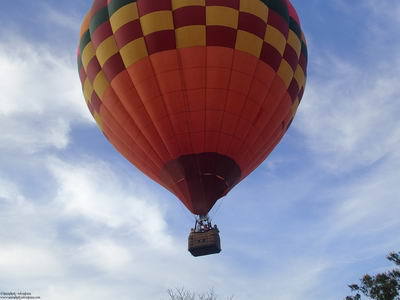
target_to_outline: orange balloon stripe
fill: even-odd
[[[108,125],[104,125],[103,129],[105,134],[108,139],[119,152],[127,159],[132,163],[135,163],[135,165],[138,169],[147,174],[154,180],[163,186],[163,183],[159,180],[158,173],[158,167],[150,162],[145,160],[141,158],[143,153],[139,147],[135,148],[130,145],[129,146],[119,137],[115,133],[116,127],[113,131]]]
[[[273,134],[273,135],[264,139],[260,137],[260,142],[262,141],[265,143],[259,148],[262,149],[267,149],[263,151],[262,151],[255,157],[253,159],[251,163],[247,169],[245,171],[245,176],[247,176],[246,174],[249,174],[263,162],[268,156],[279,142],[285,133],[287,129],[287,126],[285,130],[285,128],[284,124],[288,124],[289,123],[291,118],[292,118],[292,114],[290,111],[286,116],[281,128],[279,125]]]
[[[242,174],[243,178],[247,176],[257,168],[269,155],[271,153],[282,138],[285,132],[281,130],[279,128],[273,133],[273,138],[265,143],[264,150],[255,157],[245,170],[243,170]]]
[[[165,162],[155,151],[152,145],[148,141],[146,137],[136,125],[132,118],[122,105],[115,93],[110,87],[105,93],[103,97],[104,101],[99,111],[99,113],[103,120],[103,124],[109,124],[110,128],[114,128],[114,132],[123,135],[119,138],[126,143],[135,149],[130,152],[140,151],[136,149],[141,149],[141,152],[147,157],[146,159],[155,164],[158,169],[162,168]]]
[[[168,113],[168,108],[165,104],[164,96],[162,92],[163,87],[154,71],[151,59],[146,57],[129,67],[127,70],[130,76],[131,80],[137,91],[143,106],[142,114],[148,114],[146,121],[147,124],[143,124],[141,119],[135,119],[140,127],[147,128],[154,127],[153,134],[148,140],[156,140],[158,144],[162,143],[164,145],[158,149],[162,149],[164,153],[169,153],[168,157],[165,157],[164,162],[165,162],[175,157],[171,156],[180,152],[176,150],[176,143],[166,143],[170,140],[175,138],[176,134],[171,130],[173,126]]]
[[[118,94],[121,95],[120,101],[124,104],[124,109],[129,108],[133,105],[135,99],[139,102],[142,108],[137,109],[137,107],[129,110],[125,117],[130,116],[131,118],[131,123],[137,122],[139,130],[143,131],[144,136],[151,137],[147,140],[151,145],[151,149],[150,147],[147,152],[152,160],[159,160],[163,162],[170,160],[171,158],[170,156],[166,156],[167,151],[164,145],[161,140],[153,137],[157,131],[151,121],[151,118],[146,111],[143,106],[142,99],[139,97],[132,97],[132,93],[123,92]],[[110,110],[117,109],[114,113],[117,119],[121,114],[123,109],[119,106],[108,105]],[[120,85],[127,85],[132,82],[132,78],[130,76],[128,79],[123,81]],[[103,98],[103,103],[116,98],[114,97],[109,98],[105,95],[101,98]],[[94,86],[95,84],[96,76],[91,76],[89,79]],[[94,61],[93,65],[98,65],[97,57],[93,57],[92,61]],[[114,79],[111,86],[116,85],[118,86],[117,79]],[[114,94],[111,87],[111,92],[109,89],[106,93],[110,93]],[[131,84],[132,92],[136,88]],[[139,69],[139,73],[142,72],[143,74],[143,69]],[[88,72],[90,72],[90,64],[88,67]],[[139,78],[139,76],[135,76],[135,78]],[[155,153],[153,149],[156,149],[156,153]],[[136,67],[140,65],[137,63]],[[146,88],[142,90],[147,91]],[[125,97],[129,95],[129,98]],[[119,101],[113,101],[116,103]],[[153,154],[156,154],[153,158]]]
[[[252,140],[250,145],[252,147],[242,147],[241,149],[240,156],[237,161],[239,165],[244,166],[243,170],[249,165],[250,165],[255,156],[259,153],[264,151],[265,147],[263,141],[271,141],[270,137],[273,132],[278,129],[284,133],[287,129],[282,126],[282,111],[280,115],[274,116],[267,124],[259,134],[255,136],[252,136]],[[289,107],[285,103],[281,103],[278,107],[282,110],[286,108],[289,112]],[[278,108],[275,113],[279,113]]]
[[[255,157],[249,167],[254,169],[262,163],[272,151],[276,145],[281,139],[285,133],[285,130],[283,126],[280,128],[278,127],[274,133],[270,136],[268,142],[266,139],[264,142],[263,149],[267,149],[259,154],[257,157]],[[289,118],[289,113],[288,116]]]
[[[248,145],[254,145],[256,140],[262,132],[266,130],[264,127],[259,128],[252,125],[253,123],[257,124],[254,119],[258,116],[259,119],[264,121],[264,123],[273,115],[275,111],[272,104],[275,103],[274,105],[279,106],[279,100],[283,97],[279,95],[285,95],[286,89],[280,78],[276,76],[274,81],[272,87],[270,85],[268,96],[264,97],[267,101],[262,105],[257,106],[257,105],[254,106],[255,112],[252,112],[249,107],[246,112],[242,115],[239,110],[237,116],[237,123],[241,120],[240,116],[247,118],[253,114],[253,119],[248,120],[248,124],[251,126],[247,126],[248,130],[246,131],[251,134],[241,139],[241,143],[235,147],[229,147],[229,155],[238,162],[240,166],[244,169],[245,166],[249,164],[249,160],[252,153],[256,153],[259,151],[259,147],[253,146],[250,155],[246,149],[249,149]],[[199,152],[204,151],[215,151],[220,150],[217,152],[224,154],[221,149],[217,149],[221,141],[225,144],[230,141],[231,136],[227,133],[222,134],[219,126],[213,126],[211,122],[217,122],[218,125],[223,115],[229,113],[223,110],[223,105],[219,107],[213,107],[218,110],[212,110],[212,102],[205,102],[208,104],[208,108],[204,105],[203,109],[208,109],[209,114],[208,122],[206,117],[204,121],[207,125],[207,127],[199,127],[204,129],[203,133],[199,132],[197,136],[199,139],[199,134],[203,144],[206,140],[207,142],[206,149],[201,149],[201,147]],[[143,116],[145,112],[138,109],[138,106],[133,106],[136,100],[140,108],[141,103],[138,98],[139,96],[133,86],[128,86],[130,85],[125,83],[134,77],[126,78],[127,74],[119,83],[118,79],[123,77],[125,73],[121,73],[117,78],[112,81],[112,86],[124,86],[126,89],[130,87],[134,94],[129,94],[127,90],[123,90],[118,92],[123,96],[119,98],[121,102],[122,101],[126,102],[127,106],[131,105],[132,107],[128,110],[128,114],[130,114],[137,124],[139,121],[141,116]],[[145,80],[149,78],[155,78],[153,77],[149,77],[141,64],[137,64],[137,71],[138,75],[140,72],[139,80]],[[105,95],[104,102],[106,105],[112,109],[116,109],[113,107],[118,107],[118,103],[116,101],[115,96],[108,99]],[[208,91],[222,91],[226,94],[229,87],[225,84],[218,87],[219,86],[212,85],[213,89],[205,89]],[[257,75],[254,75],[255,78],[265,78],[271,77],[272,79],[272,74],[267,77],[265,77],[265,68],[259,67],[257,68],[258,72]],[[213,66],[219,61],[217,59],[213,59],[213,54],[212,49],[208,49],[207,53],[210,53],[211,62],[206,65]],[[217,53],[225,58],[230,55],[224,55],[226,49],[217,47],[213,47],[213,49],[218,48]],[[149,117],[145,123],[150,124],[152,122],[157,125],[157,119],[152,119]],[[178,123],[176,127],[185,128],[184,120],[179,123],[179,117],[178,119]],[[186,153],[192,153],[193,150],[191,149],[190,145],[186,145]],[[158,54],[160,61],[170,61],[163,58],[163,53]],[[230,67],[226,62],[222,61],[223,62],[219,62],[219,66],[223,66]],[[219,70],[226,70],[223,68],[216,68],[215,71],[216,76],[219,76]],[[267,115],[260,115],[259,110],[263,108],[265,105],[264,113]],[[239,95],[244,95],[248,92],[249,88],[248,87]],[[150,95],[146,102],[147,103],[152,103],[152,96]],[[147,140],[155,140],[154,136],[147,135],[145,136],[150,136]],[[272,124],[281,124],[282,120],[278,119],[278,120]],[[161,161],[161,165],[170,159],[166,158]],[[204,115],[206,111],[200,111],[199,113]],[[247,99],[247,103],[252,103],[252,100]],[[177,140],[182,140],[178,133]],[[232,100],[235,105],[240,102]],[[164,68],[160,67],[160,70],[168,69],[168,67]],[[264,90],[268,90],[268,86],[264,86]],[[188,142],[191,143],[196,144],[196,141],[192,141]],[[112,95],[111,91],[104,94],[108,94]],[[168,53],[166,58],[172,56]],[[132,67],[132,72],[136,74],[133,70],[136,68]],[[152,145],[148,150],[154,149]],[[267,129],[272,130],[266,124]],[[190,49],[186,49],[186,52],[190,51]],[[172,76],[168,78],[176,78],[176,76],[172,77]],[[186,113],[183,111],[182,116]],[[238,54],[243,56],[243,53]],[[181,134],[185,132],[184,131],[179,133]],[[192,129],[196,127],[191,126]],[[290,110],[290,104],[288,108]],[[184,151],[179,153],[185,153]],[[236,154],[232,154],[233,151]],[[236,116],[232,114],[231,114],[229,115]],[[144,90],[148,91],[146,88]],[[220,138],[223,136],[225,138]],[[146,65],[149,67],[149,64]],[[231,89],[234,87],[230,87]],[[207,128],[209,129],[207,132]],[[240,68],[239,66],[236,67]]]
[[[121,76],[117,78],[123,81],[120,85],[124,85],[125,80],[130,80],[130,92],[119,91],[117,92],[126,109],[140,130],[147,138],[150,143],[156,151],[162,162],[164,162],[172,158],[162,138],[162,133],[153,122],[154,116],[154,112],[151,108],[158,104],[154,98],[150,100],[148,96],[142,91],[143,87],[139,85],[134,86],[133,76],[131,75],[130,70],[126,70],[125,79]],[[152,88],[153,92],[157,90],[157,85],[155,84]],[[113,81],[114,85],[119,81],[115,78]],[[162,117],[161,113],[159,117]]]
[[[127,120],[127,115],[124,116],[123,109],[118,105],[118,101],[115,101],[115,97],[111,97],[106,95],[107,96],[103,96],[103,102],[110,110],[114,111],[115,116],[110,119],[110,114],[105,114],[108,118],[106,117],[103,121],[114,122],[114,126],[117,119],[123,117]],[[150,145],[147,145],[146,154],[151,161],[158,161],[158,169],[161,168],[166,159],[163,160],[162,163],[154,152],[154,147]],[[123,97],[122,99],[127,101],[122,101],[122,103],[132,104],[134,98],[130,97],[129,98]],[[97,66],[98,62],[95,56],[91,61],[93,65]],[[139,130],[133,127],[134,128],[130,128],[130,134],[133,134]],[[96,74],[91,76],[90,80],[93,85]],[[125,130],[123,126],[119,126],[119,131],[123,132]],[[106,90],[109,96],[114,91],[110,90]],[[130,78],[124,82],[125,86],[130,82]],[[104,118],[104,113],[97,112],[101,115],[100,116]],[[131,113],[138,110],[133,109],[129,112]],[[129,150],[130,153],[133,153],[138,150],[133,151]],[[132,139],[129,143],[134,144]],[[125,150],[124,155],[127,154],[127,150]],[[126,95],[126,92],[121,94],[122,95]],[[90,64],[88,67],[90,73]],[[107,102],[109,102],[112,101],[112,102],[107,105]],[[133,96],[128,94],[127,96]],[[138,114],[142,116],[144,114]],[[126,140],[126,134],[124,140]],[[147,141],[144,141],[145,145]]]
[[[114,135],[118,140],[123,141],[129,151],[133,153],[138,153],[139,152],[144,154],[149,157],[148,162],[152,164],[158,169],[163,166],[163,162],[161,160],[157,160],[154,151],[150,145],[144,142],[138,144],[138,141],[143,140],[143,135],[139,134],[133,135],[132,136],[129,130],[129,125],[119,123],[119,121],[116,121],[116,116],[111,113],[109,109],[105,105],[101,107],[100,114],[103,119],[103,124],[108,126],[114,133]]]
[[[235,148],[229,146],[233,140],[232,133],[234,137],[241,120],[246,121],[247,119],[248,125],[250,125],[255,116],[255,112],[258,104],[250,100],[248,96],[250,91],[251,83],[253,82],[258,60],[253,57],[239,51],[234,51],[233,56],[233,65],[229,80],[229,91],[236,93],[226,93],[227,96],[224,102],[224,112],[220,128],[219,127],[220,134],[218,140],[217,152],[229,149],[234,152],[237,152]],[[230,156],[237,161],[237,155]],[[248,66],[252,66],[252,68],[248,70]],[[244,126],[246,128],[250,129],[250,126]]]
[[[245,155],[249,152],[251,153],[251,157],[253,157],[255,153],[262,152],[263,147],[265,142],[269,140],[270,136],[275,130],[279,129],[284,132],[286,129],[286,125],[284,124],[286,116],[290,111],[290,106],[291,102],[289,97],[284,97],[274,112],[273,116],[257,137],[253,142],[254,148],[248,148],[247,150],[243,149]]]
[[[142,102],[138,93],[134,87],[131,83],[130,77],[127,71],[124,71],[119,74],[112,82],[111,84],[116,92],[127,111],[132,117],[135,122],[136,126],[141,125],[147,126],[151,119],[155,120],[151,117],[158,113],[159,122],[155,123],[154,124],[160,134],[160,136],[165,145],[167,150],[165,153],[169,153],[172,158],[174,153],[179,151],[174,150],[168,141],[170,139],[175,137],[171,132],[172,131],[168,122],[165,122],[165,115],[156,111],[150,109],[148,114]],[[165,158],[164,161],[170,158]],[[155,108],[152,105],[151,108]],[[125,83],[128,81],[130,83]],[[144,129],[144,134],[146,131]]]
[[[256,64],[251,75],[251,80],[252,86],[249,88],[246,87],[242,92],[236,89],[236,93],[240,93],[239,100],[235,101],[235,96],[228,104],[228,108],[238,116],[242,118],[246,122],[238,122],[233,132],[235,136],[240,138],[245,144],[246,140],[246,137],[252,127],[258,116],[267,93],[269,92],[270,86],[270,82],[275,75],[274,71],[264,64],[256,60]],[[255,98],[251,88],[254,84],[258,86],[257,92],[259,96]],[[240,151],[235,146],[232,150]],[[235,108],[235,103],[240,104]],[[260,77],[263,81],[258,81]]]
[[[269,90],[268,94],[260,108],[253,113],[254,118],[251,122],[251,127],[247,131],[246,135],[242,139],[240,145],[237,145],[236,152],[239,156],[237,160],[238,164],[244,168],[249,164],[248,160],[245,155],[251,148],[255,152],[261,150],[257,148],[253,148],[256,140],[262,133],[270,127],[274,125],[273,121],[271,125],[271,119],[277,108],[279,106],[285,92],[283,85],[279,86],[280,80],[276,75],[275,78]]]

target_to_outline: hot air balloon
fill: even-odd
[[[221,252],[218,228],[211,226],[208,213],[216,202],[263,162],[281,139],[291,124],[303,94],[306,80],[307,48],[296,11],[288,0],[95,0],[82,23],[78,53],[78,69],[87,105],[103,134],[123,156],[146,175],[176,195],[189,211],[199,217],[189,237],[189,250],[194,256]]]

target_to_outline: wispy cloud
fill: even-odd
[[[315,70],[317,77],[311,79],[303,102],[299,111],[297,128],[306,138],[306,142],[320,159],[322,164],[337,172],[353,170],[355,168],[370,165],[395,151],[400,146],[400,121],[398,117],[400,108],[396,100],[400,95],[398,84],[400,77],[397,71],[400,67],[400,57],[390,57],[391,63],[389,64],[386,59],[361,68],[332,55],[319,57]]]
[[[73,32],[77,32],[78,27],[77,24],[80,24],[81,21],[80,16],[72,14],[67,14],[59,10],[54,8],[54,6],[46,5],[47,4],[42,4],[44,8],[43,13],[45,18],[54,25],[56,25],[64,28]]]
[[[120,179],[106,163],[97,160],[92,162],[84,161],[79,164],[69,164],[58,159],[50,159],[49,163],[49,167],[57,183],[57,194],[55,199],[56,205],[60,206],[63,212],[71,217],[82,217],[88,220],[108,227],[112,229],[117,229],[128,230],[132,235],[132,230],[142,242],[147,242],[149,247],[162,248],[164,251],[172,248],[172,241],[170,236],[166,232],[166,224],[161,210],[153,196],[147,196],[147,200],[143,195],[140,196],[138,187],[133,186],[130,188],[122,183],[130,183]]]
[[[20,38],[9,38],[16,35],[7,32],[0,32],[0,63],[2,71],[0,75],[0,88],[2,92],[0,96],[0,126],[2,130],[0,137],[0,148],[11,150],[25,151],[31,153],[49,147],[60,149],[64,148],[68,145],[71,126],[75,124],[92,122],[90,115],[84,105],[82,98],[79,80],[76,76],[76,69],[72,55],[64,53],[54,53],[44,45],[29,43]]]
[[[7,279],[12,278],[18,278],[21,280],[35,279],[39,277],[49,277],[53,274],[62,275],[62,271],[63,267],[62,264],[52,251],[44,247],[37,247],[29,245],[13,244],[6,244],[3,242],[0,251],[0,266],[3,272],[7,275]]]
[[[375,54],[373,60],[365,62],[361,59],[356,61],[314,48],[314,58],[312,62],[313,77],[311,79],[296,122],[296,129],[305,137],[305,141],[319,167],[318,172],[336,184],[332,186],[320,186],[320,195],[330,202],[329,210],[325,212],[325,221],[320,222],[325,228],[324,242],[330,243],[347,240],[359,236],[364,236],[365,247],[376,248],[373,241],[379,239],[383,249],[387,249],[388,243],[395,229],[399,226],[395,212],[400,208],[398,200],[400,194],[398,190],[400,159],[397,151],[400,146],[400,106],[397,100],[400,96],[398,85],[400,78],[398,71],[400,67],[400,41],[395,34],[398,20],[390,15],[376,15],[376,3],[367,2],[361,5],[377,18],[368,23],[368,29],[376,28],[363,44]],[[378,42],[385,36],[392,36],[391,43],[385,46],[385,55],[379,55],[382,45]],[[389,1],[383,2],[379,9],[389,6]],[[379,34],[385,25],[385,35]]]
[[[400,3],[389,0],[386,0],[380,1],[379,6],[375,1],[371,0],[368,0],[363,3],[367,6],[367,7],[372,13],[381,18],[387,18],[386,22],[391,23],[391,25],[394,29],[400,25],[399,17],[400,15]]]
[[[396,215],[400,208],[398,182],[400,182],[400,176],[398,171],[400,164],[400,157],[396,154],[388,156],[377,166],[372,169],[364,175],[350,181],[342,191],[338,190],[338,204],[332,217],[336,233],[342,234],[347,231],[347,235],[358,235],[360,236],[382,232],[391,232],[400,226],[400,221]]]

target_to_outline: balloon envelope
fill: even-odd
[[[86,102],[100,129],[121,154],[144,173],[176,195],[193,214],[205,215],[219,199],[264,161],[288,129],[303,95],[306,77],[307,49],[296,12],[288,0],[95,0],[82,25],[78,57],[79,72]]]

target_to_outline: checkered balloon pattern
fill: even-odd
[[[87,105],[102,132],[118,151],[140,170],[176,195],[193,214],[207,214],[217,200],[223,196],[264,161],[289,128],[302,97],[306,83],[307,47],[297,14],[289,0],[95,0],[82,24],[78,52],[78,68]]]

